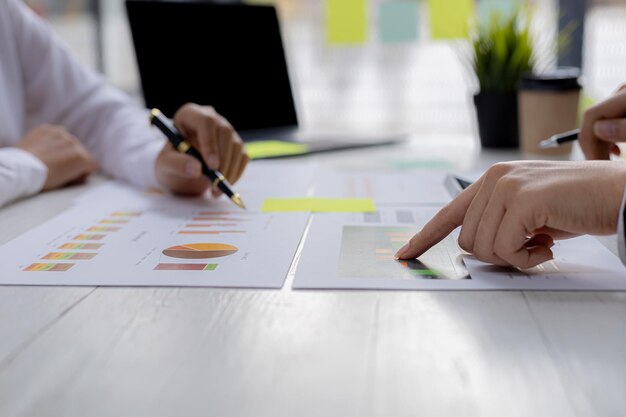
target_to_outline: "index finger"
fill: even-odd
[[[403,247],[395,254],[396,258],[405,260],[417,258],[442,240],[463,223],[466,212],[479,189],[482,184],[484,176],[475,182],[462,192],[452,201],[445,206]]]

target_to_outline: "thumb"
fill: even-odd
[[[594,135],[598,138],[608,142],[626,142],[626,119],[607,119],[596,121],[593,126]]]

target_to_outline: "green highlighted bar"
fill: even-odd
[[[255,159],[274,158],[301,155],[308,153],[309,149],[309,145],[275,140],[267,140],[265,141],[258,141],[247,143],[245,146],[246,151],[250,159],[255,160]]]
[[[315,212],[319,213],[348,212],[354,213],[359,212],[375,212],[376,208],[372,199],[342,198],[271,198],[265,200],[261,209],[262,212]]]

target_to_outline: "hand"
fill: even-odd
[[[497,265],[530,268],[553,258],[551,248],[555,240],[586,234],[602,235],[616,233],[619,211],[626,181],[626,163],[608,161],[554,162],[528,161],[496,164],[492,167],[478,180],[434,216],[395,256],[400,259],[410,259],[418,257],[439,242],[456,228],[462,226],[458,241],[461,248],[475,255],[477,259]]]
[[[31,129],[16,147],[31,153],[45,164],[48,169],[48,174],[42,190],[49,190],[71,184],[84,182],[97,168],[97,164],[83,145],[72,135],[61,126],[43,125]]]
[[[182,135],[200,152],[209,168],[220,170],[231,184],[236,183],[243,173],[249,159],[244,149],[242,140],[227,120],[218,114],[212,107],[193,104],[185,104],[176,113],[174,117],[174,123]],[[156,166],[157,178],[162,185],[176,193],[190,195],[202,195],[208,188],[211,182],[201,173],[201,164],[193,158],[175,151],[168,143],[163,149],[157,159]],[[213,189],[213,195],[218,196],[220,191]]]
[[[626,101],[626,85],[624,85],[610,98],[592,107],[586,111],[583,120],[579,137],[579,143],[587,159],[596,159],[605,160],[609,159],[611,153],[618,155],[620,154],[620,148],[614,143],[619,142],[626,142]]]

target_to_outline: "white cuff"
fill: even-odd
[[[131,181],[136,186],[143,188],[162,188],[157,179],[156,174],[156,161],[158,156],[165,144],[165,140],[160,138],[153,140],[149,140],[141,149],[141,151],[136,153],[132,158],[132,163],[136,170],[130,177]]]
[[[12,147],[0,148],[0,207],[19,198],[33,195],[41,191],[45,183],[48,173],[46,165],[32,154],[19,148]]]
[[[624,218],[626,206],[626,189],[622,198],[622,201],[618,215],[618,228],[617,232],[618,236],[618,246],[619,256],[622,262],[626,265],[626,240],[625,231]]]

